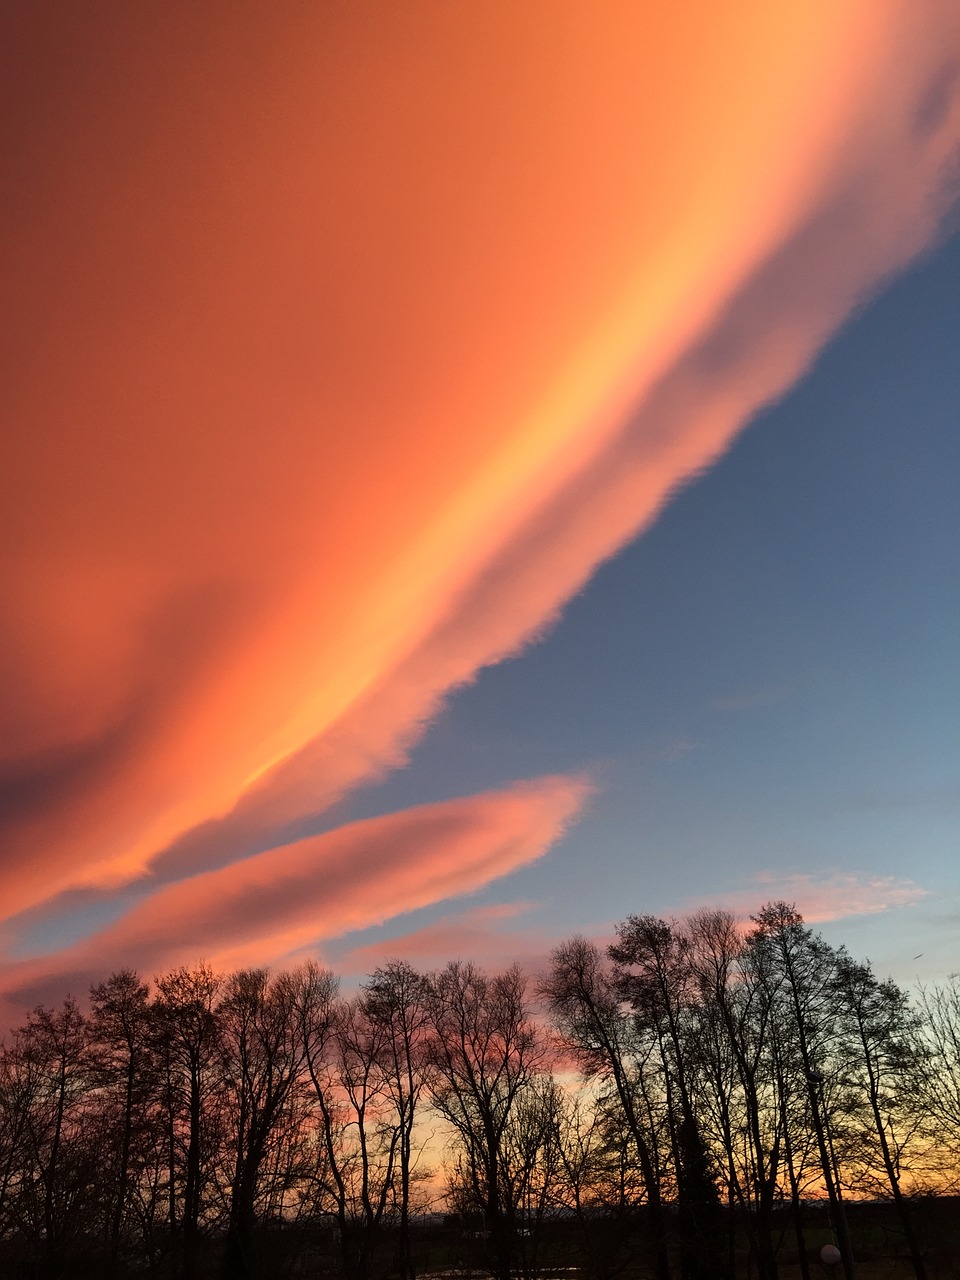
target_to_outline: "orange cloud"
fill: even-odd
[[[170,878],[271,848],[277,827],[398,762],[448,690],[538,634],[599,563],[654,518],[677,485],[713,460],[757,407],[787,387],[863,292],[935,235],[944,163],[958,136],[957,98],[942,74],[950,55],[949,5],[888,0],[643,6],[431,5],[364,16],[352,6],[233,3],[63,21],[26,6],[10,25],[9,188],[1,219],[7,308],[0,592],[6,611],[0,729],[5,909],[12,914],[74,884],[123,882],[151,866]],[[206,884],[198,877],[141,907],[143,928],[159,929]]]
[[[275,849],[158,890],[110,926],[64,952],[8,965],[1,979],[3,990],[31,999],[72,982],[76,991],[108,966],[130,964],[148,972],[203,958],[223,969],[281,959],[318,942],[475,889],[543,855],[578,815],[592,788],[583,777],[542,777],[503,790],[416,808],[352,824]]]

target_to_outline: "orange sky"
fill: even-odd
[[[536,633],[600,561],[653,516],[676,485],[721,451],[757,404],[787,386],[866,286],[921,247],[936,225],[932,198],[957,122],[940,119],[921,134],[911,121],[936,61],[946,6],[871,0],[589,5],[580,3],[230,4],[8,9],[4,41],[14,73],[5,121],[6,194],[0,205],[5,305],[0,587],[4,610],[0,764],[8,784],[1,854],[8,915],[79,884],[113,885],[139,873],[180,838],[176,876],[224,865],[239,827],[261,851],[281,821],[322,807],[357,782],[396,763],[446,690]],[[763,273],[810,227],[818,255],[770,323]],[[739,298],[748,338],[707,375],[688,359]],[[665,408],[642,437],[624,431],[631,407],[659,393]],[[190,831],[229,812],[215,853]],[[851,190],[862,196],[869,215],[849,219]]]

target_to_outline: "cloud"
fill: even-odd
[[[203,958],[223,969],[278,960],[302,949],[443,899],[463,895],[543,855],[577,816],[593,788],[584,777],[557,776],[518,783],[507,789],[425,806],[359,822],[278,848],[160,889],[110,925],[65,951],[8,965],[0,978],[8,999],[34,1000],[51,991],[80,990],[105,968],[129,964],[148,973]]]
[[[537,905],[523,902],[503,902],[445,914],[418,929],[353,946],[343,937],[331,953],[337,969],[351,974],[368,973],[389,959],[401,958],[424,970],[442,966],[454,958],[470,959],[492,970],[517,961],[530,973],[545,972],[551,952],[563,939],[558,932],[524,921]],[[731,893],[713,895],[709,902],[691,901],[674,913],[680,918],[702,907],[727,909],[744,922],[766,902],[780,900],[794,903],[808,923],[815,925],[856,916],[874,915],[929,899],[929,892],[909,879],[850,872],[819,876],[802,873],[786,874],[762,871],[746,886]],[[615,940],[615,927],[612,922],[587,932],[602,950]]]
[[[808,923],[817,924],[858,916],[877,914],[901,907],[913,905],[930,896],[928,891],[907,878],[853,872],[818,875],[803,873],[785,874],[768,871],[759,874],[750,886],[734,893],[716,896],[708,905],[722,907],[745,919],[758,910],[765,901],[793,902]]]
[[[567,7],[545,27],[536,7],[435,7],[378,14],[376,25],[323,7],[231,5],[230,16],[183,3],[85,27],[24,10],[11,32],[15,134],[3,230],[10,316],[3,387],[7,441],[0,592],[6,610],[0,707],[5,908],[11,915],[75,885],[114,886],[148,874],[160,889],[129,917],[160,952],[178,911],[207,910],[220,947],[246,923],[267,947],[272,900],[241,888],[291,825],[401,761],[449,691],[542,633],[600,562],[651,522],[679,485],[713,462],[757,408],[784,392],[863,294],[933,240],[944,205],[945,170],[960,131],[948,5],[851,0],[827,7],[701,4],[694,24],[646,6]],[[457,865],[416,861],[425,894],[456,893]],[[364,881],[341,874],[339,912],[363,918]],[[215,883],[229,888],[233,923],[204,897]],[[120,924],[100,944],[134,947]]]
[[[529,926],[511,927],[517,920],[530,912],[535,904],[519,902],[507,902],[476,907],[466,911],[449,913],[418,929],[361,945],[335,949],[333,959],[338,969],[350,973],[369,973],[389,959],[404,959],[422,970],[443,967],[448,961],[456,959],[472,960],[484,967],[496,969],[522,959],[528,966],[541,967],[555,941],[552,936]]]

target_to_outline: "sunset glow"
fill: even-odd
[[[936,240],[949,205],[949,163],[960,141],[960,97],[945,73],[957,44],[948,4],[879,0],[639,4],[263,5],[22,7],[3,20],[13,85],[5,122],[7,195],[0,206],[5,298],[0,580],[4,614],[0,719],[6,990],[32,995],[115,961],[153,968],[202,955],[224,965],[266,962],[472,891],[541,857],[579,815],[604,769],[585,753],[581,769],[483,791],[464,775],[458,797],[340,823],[338,806],[407,763],[451,693],[544,634],[600,565],[652,523],[680,487],[712,465],[757,411],[786,392],[864,296]],[[101,907],[122,889],[136,896],[75,942],[28,940],[71,899]]]

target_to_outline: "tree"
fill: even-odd
[[[720,1228],[717,1210],[719,1199],[711,1155],[703,1138],[694,1103],[696,1080],[696,987],[691,940],[682,927],[651,916],[632,916],[617,926],[617,942],[607,950],[615,965],[613,983],[618,995],[632,1007],[638,1031],[652,1034],[658,1051],[667,1107],[679,1214],[682,1270],[685,1278],[715,1272]]]
[[[271,979],[266,969],[242,970],[229,976],[217,1013],[220,1026],[223,1078],[228,1100],[227,1121],[232,1159],[228,1226],[223,1267],[224,1280],[240,1280],[252,1274],[251,1253],[261,1172],[271,1143],[300,1080],[306,1050],[299,1023],[302,989],[309,980],[307,972],[284,972]]]
[[[107,1125],[104,1129],[116,1135],[114,1142],[106,1144],[103,1154],[112,1156],[114,1166],[106,1181],[111,1185],[108,1225],[108,1269],[111,1276],[118,1275],[120,1249],[125,1218],[133,1187],[131,1166],[136,1132],[144,1128],[152,1083],[150,1044],[152,1030],[148,988],[133,970],[123,969],[110,976],[106,982],[92,986],[90,994],[91,1011],[92,1067]]]
[[[923,1021],[923,1038],[929,1054],[925,1076],[925,1098],[937,1132],[937,1141],[946,1156],[942,1168],[938,1171],[940,1184],[956,1185],[960,1166],[960,974],[952,974],[945,983],[920,989],[920,1011]]]
[[[396,1113],[399,1192],[399,1266],[403,1280],[414,1280],[415,1272],[410,1239],[410,1207],[413,1170],[413,1137],[418,1104],[425,1080],[428,983],[405,961],[395,960],[377,969],[362,989],[364,1014],[382,1033],[382,1067]]]
[[[0,1047],[0,1239],[7,1241],[23,1235],[26,1215],[21,1201],[25,1187],[29,1186],[32,1163],[30,1131],[31,1115],[43,1086],[42,1069],[35,1056],[25,1051],[25,1029],[15,1032],[13,1044]]]
[[[508,1127],[525,1091],[532,1085],[543,1058],[542,1046],[525,1004],[525,981],[517,966],[490,978],[473,964],[456,961],[430,979],[428,1004],[431,1026],[428,1085],[433,1106],[451,1128],[457,1142],[463,1177],[489,1233],[490,1261],[498,1280],[510,1280],[517,1252],[517,1206],[506,1178]]]
[[[163,1101],[169,1165],[169,1224],[174,1241],[180,1240],[184,1280],[193,1280],[196,1270],[200,1227],[206,1182],[210,1179],[219,1141],[217,1118],[211,1105],[219,1089],[221,1056],[220,1025],[215,1007],[223,979],[204,964],[193,969],[179,968],[157,979],[157,996],[154,1004],[155,1046],[163,1075]]]
[[[540,989],[549,1006],[561,1036],[588,1075],[597,1075],[611,1084],[624,1126],[632,1139],[642,1178],[642,1186],[649,1208],[656,1273],[660,1280],[670,1280],[670,1268],[660,1174],[655,1157],[655,1139],[644,1113],[648,1111],[644,1082],[645,1055],[638,1056],[633,1024],[623,1007],[611,976],[605,971],[600,953],[593,944],[577,936],[552,952],[550,973],[542,980]]]
[[[742,1146],[744,1103],[744,1054],[734,1035],[739,1019],[734,1009],[744,937],[730,912],[705,910],[690,916],[685,925],[690,941],[690,962],[697,993],[697,1023],[694,1050],[697,1062],[698,1094],[701,1125],[721,1155],[718,1167],[726,1189],[727,1213],[727,1270],[732,1275],[735,1268],[736,1230],[735,1207],[744,1205],[743,1181],[736,1154]]]
[[[802,1276],[807,1276],[800,1201],[801,1162],[805,1145],[794,1141],[799,1072],[783,1006],[783,974],[771,950],[749,940],[732,914],[722,911],[702,911],[687,921],[699,999],[697,1037],[703,1113],[712,1118],[713,1131],[721,1152],[729,1206],[739,1205],[761,1277],[776,1278],[778,1243],[774,1214],[786,1172]],[[732,1271],[735,1262],[734,1215],[729,1214],[728,1265]]]
[[[320,1119],[319,1139],[325,1156],[317,1176],[323,1204],[338,1223],[343,1268],[350,1280],[366,1280],[388,1206],[394,1197],[401,1124],[394,1098],[389,1020],[370,1017],[363,998],[337,1002],[334,983],[330,982],[310,1016],[306,1035],[307,1067]]]
[[[868,965],[857,963],[844,954],[838,957],[832,987],[842,1024],[843,1069],[868,1104],[874,1140],[879,1148],[883,1170],[902,1225],[917,1280],[926,1280],[926,1268],[908,1205],[901,1187],[901,1172],[906,1145],[917,1131],[917,1110],[908,1101],[919,1083],[922,1054],[917,1016],[909,1007],[908,997],[893,981],[879,982]],[[868,1157],[866,1173],[872,1183],[870,1190],[880,1189],[871,1174],[876,1162]]]
[[[71,997],[57,1011],[39,1005],[18,1035],[15,1050],[23,1076],[31,1082],[24,1094],[22,1161],[19,1198],[21,1224],[41,1247],[40,1275],[46,1280],[53,1280],[61,1274],[69,1249],[90,1234],[90,1223],[99,1224],[103,1210],[97,1156],[89,1139],[86,1109],[91,1072],[89,1023]]]
[[[538,1275],[544,1223],[548,1212],[557,1205],[556,1187],[561,1165],[558,1140],[560,1116],[562,1112],[562,1090],[551,1074],[539,1073],[533,1076],[528,1087],[521,1091],[510,1113],[502,1144],[501,1173],[505,1188],[505,1197],[514,1207],[517,1235],[517,1270],[529,1280]]]
[[[780,1041],[778,1048],[781,1064],[785,1058],[784,1047],[791,1043],[796,1046],[807,1090],[811,1118],[817,1143],[823,1180],[827,1191],[846,1280],[856,1280],[856,1269],[843,1201],[838,1167],[835,1161],[828,1126],[830,1121],[825,1070],[830,1040],[835,1031],[833,1002],[831,995],[838,955],[805,925],[802,917],[790,903],[767,903],[752,919],[755,926],[747,944],[761,971],[769,973],[782,995],[777,1022]]]
[[[622,1138],[623,1130],[617,1108],[611,1111],[602,1095],[598,1097],[595,1082],[588,1079],[574,1095],[568,1089],[558,1094],[555,1116],[554,1152],[556,1156],[552,1198],[554,1205],[575,1221],[579,1246],[578,1264],[583,1273],[597,1280],[612,1280],[632,1259],[631,1243],[637,1233],[633,1208],[640,1198],[641,1189],[635,1183],[636,1158]]]

